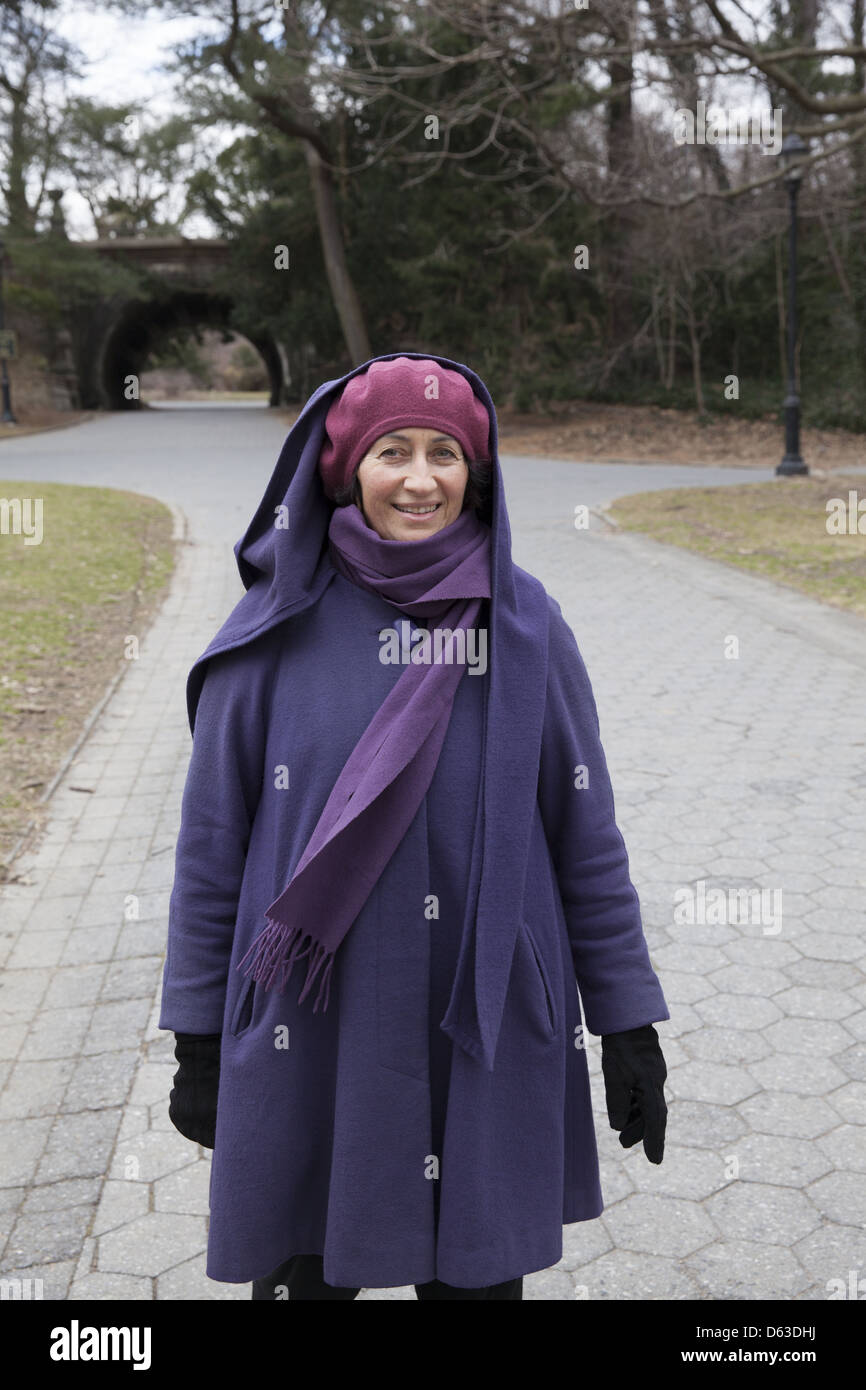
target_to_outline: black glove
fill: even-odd
[[[208,1148],[214,1148],[219,1075],[221,1035],[192,1035],[176,1033],[175,1055],[180,1065],[174,1077],[169,1099],[169,1118],[177,1130],[185,1137]]]
[[[608,1115],[611,1127],[620,1131],[620,1143],[627,1149],[643,1138],[645,1154],[651,1163],[662,1163],[667,1112],[663,1084],[668,1073],[655,1028],[649,1025],[617,1033],[602,1035],[602,1070],[605,1084]]]

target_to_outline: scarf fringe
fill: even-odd
[[[334,961],[334,953],[296,926],[290,927],[267,916],[267,926],[255,940],[238,965],[239,970],[251,956],[251,962],[244,974],[250,976],[269,991],[279,980],[278,993],[283,994],[295,962],[309,955],[306,980],[298,998],[299,1003],[303,1002],[320,970],[322,971],[318,992],[313,1008],[315,1014],[324,993],[323,1012],[327,1010],[330,992],[330,982]]]

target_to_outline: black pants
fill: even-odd
[[[278,1295],[282,1300],[288,1294],[289,1299],[318,1300],[330,1299],[351,1300],[357,1298],[360,1288],[332,1286],[323,1281],[323,1256],[302,1254],[293,1256],[270,1275],[252,1282],[252,1300],[275,1301]],[[416,1294],[419,1301],[439,1299],[459,1300],[476,1299],[499,1300],[523,1300],[522,1281],[521,1277],[498,1284],[477,1288],[455,1288],[436,1280],[415,1285]]]

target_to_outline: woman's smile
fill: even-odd
[[[403,514],[412,517],[424,518],[431,515],[436,512],[443,503],[438,502],[434,503],[421,505],[393,503],[392,505]]]

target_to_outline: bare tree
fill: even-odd
[[[55,0],[21,0],[0,5],[0,117],[4,138],[5,156],[0,181],[8,228],[15,234],[33,236],[45,197],[47,182],[54,168],[62,129],[62,118],[57,109],[49,104],[46,94],[47,83],[78,74],[82,55],[72,44],[50,31],[50,18],[56,7]],[[32,198],[27,197],[30,182],[36,185]]]

